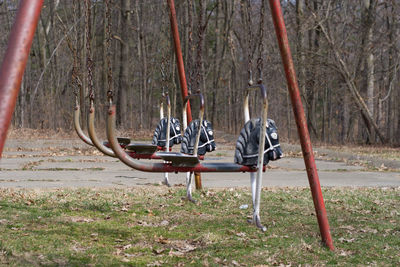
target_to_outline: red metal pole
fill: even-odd
[[[8,45],[0,70],[0,159],[2,153],[7,134],[7,131],[10,124],[16,101],[21,84],[23,75],[36,28],[40,13],[43,4],[43,0],[22,0],[19,6],[14,25],[12,27]]]
[[[297,127],[302,149],[310,186],[319,226],[323,242],[330,250],[334,250],[329,224],[320,185],[319,178],[314,158],[311,142],[304,111],[300,96],[296,75],[293,62],[284,21],[282,13],[280,1],[278,0],[269,0],[272,15],[284,67],[292,105]]]
[[[185,72],[183,59],[179,34],[175,7],[174,0],[167,0],[170,12],[169,15],[170,19],[171,31],[173,36],[175,52],[178,70],[179,77],[182,96],[183,102],[188,94],[188,90],[186,77]],[[187,121],[188,125],[192,120],[191,112],[190,103],[188,103],[187,112]]]
[[[177,20],[174,0],[167,0],[170,12],[169,14],[171,27],[171,31],[173,36],[175,51],[179,77],[182,96],[183,102],[188,94],[187,84],[182,53]],[[195,181],[196,189],[202,189],[201,177],[200,173],[195,173]],[[187,107],[187,123],[189,124],[192,120],[190,101]]]

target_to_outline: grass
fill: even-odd
[[[240,210],[239,205],[250,203],[251,197],[246,189],[209,190],[194,193],[199,204],[193,204],[182,199],[186,193],[182,187],[169,189],[151,186],[131,189],[83,190],[60,190],[49,192],[0,190],[0,265],[28,266],[43,265],[67,265],[71,266],[94,265],[162,266],[179,265],[211,266],[220,265],[238,266],[273,265],[345,265],[350,266],[361,265],[400,266],[400,188],[362,189],[323,189],[324,196],[336,251],[332,252],[321,246],[318,228],[309,189],[296,188],[264,189],[262,193],[261,218],[268,227],[266,234],[246,223],[246,217],[250,215],[250,209]]]
[[[380,146],[366,145],[361,146],[349,145],[342,146],[330,145],[322,145],[321,148],[324,148],[336,151],[351,153],[351,154],[363,156],[369,156],[383,159],[396,160],[400,160],[400,149],[397,147]],[[316,151],[319,147],[317,146]]]

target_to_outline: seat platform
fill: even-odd
[[[157,152],[156,155],[157,156],[161,157],[163,160],[168,161],[172,163],[172,166],[181,167],[193,167],[197,165],[200,162],[198,157],[193,155],[189,155],[181,153],[173,152]]]
[[[119,144],[121,144],[125,145],[125,146],[130,144],[131,140],[130,138],[122,137],[117,137],[117,140]]]
[[[149,144],[133,143],[129,143],[131,144],[126,145],[125,149],[126,149],[129,151],[133,151],[137,153],[138,154],[152,154],[158,150],[158,146],[157,145]]]
[[[121,147],[124,148],[126,147],[126,145],[130,144],[131,140],[130,138],[120,137],[118,137],[117,140]],[[109,148],[110,148],[110,145],[108,141],[104,141],[103,144],[105,146]]]

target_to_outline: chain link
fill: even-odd
[[[252,61],[252,52],[253,48],[252,43],[253,37],[252,30],[252,26],[250,10],[250,4],[249,0],[242,0],[240,4],[240,9],[242,20],[245,25],[244,25],[247,29],[247,56],[248,64],[247,68],[248,74],[248,84],[249,86],[253,85]]]
[[[75,97],[75,101],[77,105],[78,103],[79,93],[82,88],[82,83],[80,77],[80,72],[81,66],[80,64],[81,62],[77,52],[78,48],[73,45],[70,37],[68,36],[67,35],[66,39],[68,47],[70,50],[72,54],[73,58],[73,65],[71,75],[71,82],[73,86],[73,93]],[[76,9],[76,1],[74,0],[73,3],[73,13],[75,19],[77,14]],[[66,29],[63,23],[61,25],[65,31]]]
[[[107,84],[108,88],[107,93],[107,99],[110,104],[112,103],[114,95],[113,86],[113,75],[112,71],[111,54],[111,41],[112,37],[111,30],[112,26],[111,13],[111,8],[110,6],[112,2],[112,0],[105,0],[106,18],[106,55],[107,77]]]
[[[201,0],[199,3],[200,7],[198,8],[200,9],[197,33],[198,35],[197,56],[195,70],[196,68],[196,76],[195,80],[196,84],[196,91],[200,91],[200,84],[202,76],[202,66],[203,62],[202,57],[202,44],[204,37],[204,25],[202,25],[203,21],[203,3]]]
[[[93,63],[91,55],[91,7],[90,0],[85,0],[86,10],[85,30],[86,36],[86,65],[88,74],[88,78],[89,98],[92,105],[93,103],[94,99],[94,95],[93,74]]]
[[[188,0],[188,22],[189,26],[188,41],[188,72],[189,76],[188,83],[188,93],[190,96],[193,87],[194,85],[194,76],[195,74],[193,64],[194,59],[193,58],[193,52],[194,48],[193,41],[193,18],[192,14],[193,8],[193,4],[192,0]]]
[[[80,62],[80,59],[77,53],[77,51],[68,40],[68,46],[69,46],[71,51],[73,54],[73,64],[71,76],[72,82],[74,88],[73,91],[74,96],[75,94],[76,101],[77,101],[79,94],[79,92],[82,88],[82,83],[79,76],[80,70],[80,68],[78,62]]]
[[[253,34],[252,25],[251,5],[250,0],[241,0],[241,6],[240,10],[243,22],[247,28],[247,40],[248,48],[247,46],[248,68],[248,85],[251,86],[253,85],[253,71],[252,73],[253,66],[253,55],[258,45],[253,42],[255,38]],[[265,5],[265,0],[261,0],[260,16],[259,21],[259,26],[258,39],[259,37],[258,50],[257,69],[258,75],[258,83],[262,83],[263,58],[264,47],[263,42],[264,33]]]
[[[260,15],[260,19],[259,38],[259,43],[258,47],[259,51],[259,56],[257,61],[258,77],[258,83],[262,83],[263,60],[264,44],[263,46],[264,28],[265,6],[265,0],[262,0],[261,2]]]
[[[168,28],[164,19],[163,18],[168,18],[168,14],[165,14],[168,9],[166,3],[165,4],[165,8],[164,6],[163,11],[161,23],[161,30],[165,38],[161,38],[161,40],[167,40],[165,45],[162,46],[161,51],[161,56],[162,54],[161,61],[161,65],[160,70],[161,74],[162,96],[164,96],[168,95],[168,81],[171,75],[168,70],[170,65],[170,60],[168,55],[168,51],[170,51],[169,33]]]
[[[166,60],[164,54],[162,57],[160,70],[161,74],[162,81],[161,85],[162,83],[162,96],[166,95],[165,94],[166,88],[168,88],[167,85],[167,79],[165,67],[165,62]]]

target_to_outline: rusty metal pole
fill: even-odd
[[[171,31],[173,36],[175,52],[176,58],[181,90],[182,98],[183,102],[188,95],[188,90],[186,77],[185,72],[183,59],[179,34],[174,0],[167,0],[169,8],[169,15],[170,19]],[[200,190],[202,187],[201,177],[200,173],[195,173],[195,181],[196,189]],[[189,124],[192,120],[191,110],[189,101],[187,108],[187,123]]]
[[[285,25],[279,0],[269,0],[272,15],[279,45],[290,95],[294,114],[302,149],[312,195],[323,243],[331,250],[334,250],[329,224],[323,198],[313,152],[303,106],[301,101],[300,94],[295,71],[289,44]]]
[[[7,134],[7,131],[11,121],[21,83],[34,35],[37,25],[43,3],[43,0],[22,0],[20,3],[14,24],[11,30],[8,45],[0,70],[0,159],[2,154],[3,149]]]

